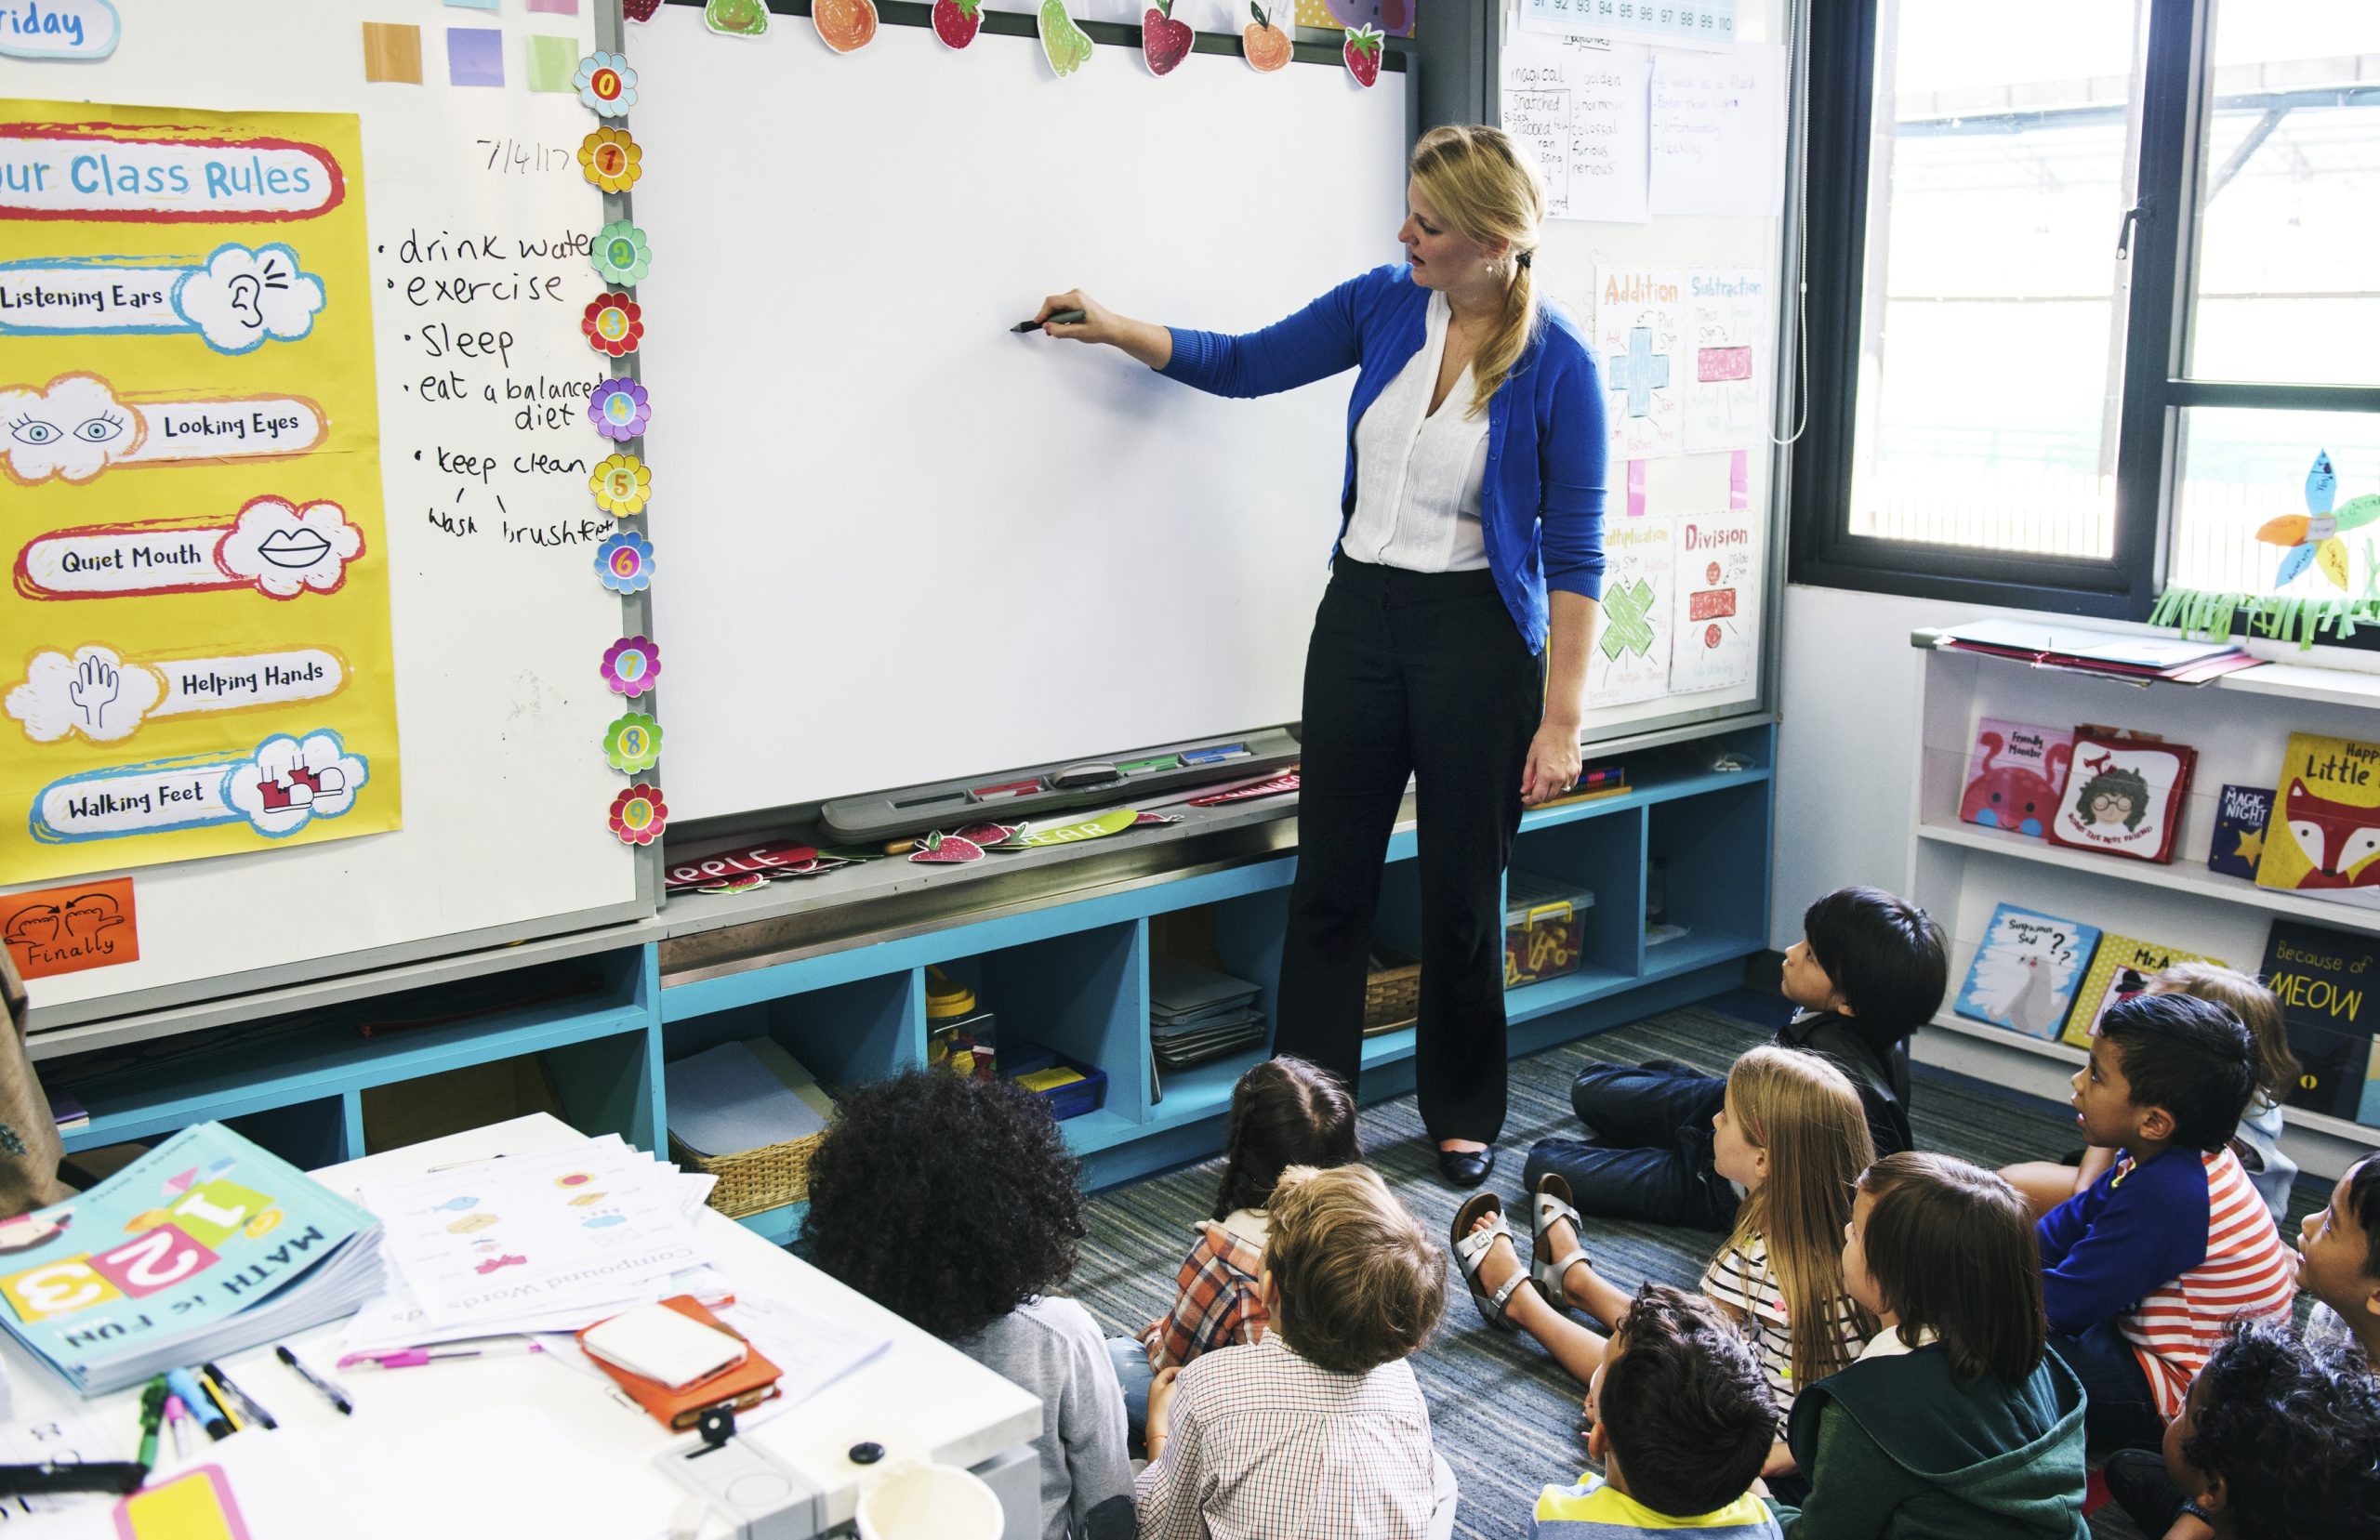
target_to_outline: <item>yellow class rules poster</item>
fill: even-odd
[[[353,114],[239,113],[0,99],[0,528],[15,586],[0,627],[0,883],[10,884],[383,832],[401,827],[400,780],[360,134]]]

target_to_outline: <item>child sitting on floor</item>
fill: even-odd
[[[2079,1125],[2087,1142],[2122,1152],[2109,1172],[2038,1222],[2051,1343],[2086,1388],[2088,1438],[2095,1450],[2157,1447],[2166,1422],[2179,1415],[2188,1384],[2228,1322],[2235,1316],[2287,1316],[2294,1293],[2294,1269],[2268,1214],[2228,1146],[2255,1085],[2258,1056],[2253,1035],[2228,1007],[2185,994],[2153,994],[2122,1000],[2103,1016],[2085,1067],[2073,1077]]]
[[[2280,1323],[2243,1320],[2234,1324],[2196,1376],[2183,1410],[2163,1441],[2165,1465],[2186,1499],[2178,1511],[2217,1540],[2368,1540],[2380,1531],[2380,1384],[2360,1355],[2341,1345],[2306,1344]]]
[[[1780,984],[1798,1011],[1774,1040],[1775,1046],[1823,1058],[1845,1075],[1859,1097],[1874,1150],[1882,1155],[1911,1147],[1907,1038],[1938,1010],[1946,987],[1946,958],[1941,929],[1924,912],[1878,888],[1846,888],[1818,900],[1805,914],[1805,939],[1787,952]],[[1714,1169],[1710,1125],[1724,1099],[1726,1082],[1669,1060],[1641,1066],[1590,1064],[1575,1079],[1570,1099],[1589,1138],[1540,1139],[1530,1151],[1523,1183],[1532,1192],[1547,1172],[1563,1177],[1582,1214],[1725,1231],[1734,1229],[1742,1191]]]
[[[1071,1277],[1086,1230],[1077,1162],[1067,1153],[1059,1126],[1038,1098],[1009,1082],[964,1079],[941,1072],[916,1071],[853,1091],[813,1157],[803,1238],[817,1267],[1041,1399],[1039,1457],[1042,1540],[1097,1540],[1131,1533],[1130,1484],[1122,1393],[1101,1329],[1081,1304],[1051,1294]]]
[[[2258,1056],[2256,1090],[2232,1140],[2232,1149],[2277,1224],[2284,1222],[2298,1166],[2279,1146],[2283,1125],[2281,1105],[2298,1079],[2299,1067],[2289,1047],[2281,1004],[2273,993],[2253,978],[2228,967],[2196,961],[2175,964],[2150,980],[2145,994],[2185,994],[2228,1007],[2254,1033]],[[2115,1163],[2116,1151],[2094,1146],[2082,1152],[2078,1165],[2032,1161],[2005,1168],[2000,1174],[2025,1194],[2039,1216],[2088,1188]]]
[[[1301,1166],[1287,1172],[1272,1196],[1262,1284],[1271,1325],[1255,1344],[1215,1349],[1157,1376],[1148,1409],[1149,1462],[1135,1483],[1141,1540],[1207,1540],[1207,1536],[1305,1540],[1345,1535],[1372,1540],[1423,1540],[1443,1500],[1428,1412],[1408,1357],[1423,1343],[1444,1310],[1446,1258],[1369,1167],[1354,1164],[1321,1172]]]
[[[2324,1207],[2307,1216],[2301,1228],[2297,1278],[2299,1287],[2318,1300],[2307,1330],[2309,1340],[2347,1345],[2380,1371],[2380,1154],[2368,1155],[2340,1178]]]
[[[1688,1530],[1706,1540],[1778,1540],[1776,1521],[1750,1489],[1767,1457],[1778,1417],[1759,1364],[1738,1330],[1704,1299],[1673,1288],[1647,1284],[1630,1300],[1587,1389],[1588,1454],[1605,1466],[1602,1478],[1588,1472],[1575,1486],[1542,1488],[1531,1520],[1531,1540],[1607,1540]]]
[[[2088,1540],[2082,1507],[2085,1482],[2083,1391],[2070,1369],[2045,1349],[2045,1326],[2032,1217],[2022,1197],[1994,1174],[1943,1155],[1907,1152],[1884,1158],[1864,1172],[1842,1251],[1845,1286],[1883,1324],[1856,1363],[1805,1391],[1791,1419],[1791,1444],[1809,1484],[1808,1497],[1785,1526],[1789,1540]]]

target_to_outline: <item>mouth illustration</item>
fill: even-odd
[[[331,550],[330,543],[324,535],[310,530],[302,531],[285,529],[273,532],[258,544],[258,553],[265,559],[284,570],[299,570],[311,566]]]

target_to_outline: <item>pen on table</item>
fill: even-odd
[[[1026,320],[1016,324],[1011,329],[1014,333],[1020,334],[1040,330],[1046,323],[1067,324],[1080,324],[1086,318],[1086,312],[1079,309],[1068,309],[1053,312],[1044,320]]]
[[[168,1394],[165,1406],[165,1415],[170,1428],[177,1461],[186,1461],[189,1456],[186,1428],[190,1415],[179,1395]]]
[[[286,1345],[276,1345],[274,1351],[279,1359],[327,1400],[334,1408],[343,1415],[352,1415],[353,1404],[343,1391],[334,1384],[323,1378],[301,1362]]]
[[[336,1366],[343,1370],[360,1367],[391,1369],[422,1366],[440,1362],[519,1356],[545,1351],[542,1345],[533,1341],[493,1342],[483,1346],[453,1346],[354,1352],[337,1359]]]
[[[208,1368],[203,1367],[192,1374],[202,1389],[234,1432],[245,1428],[248,1419],[235,1404],[235,1400],[221,1387],[218,1377]]]
[[[152,1379],[143,1390],[141,1400],[141,1431],[138,1457],[139,1463],[146,1467],[153,1467],[157,1451],[160,1422],[165,1414],[166,1402],[169,1392],[165,1377],[161,1374]]]
[[[45,1462],[34,1464],[0,1465],[0,1495],[11,1496],[85,1492],[100,1492],[126,1494],[138,1490],[149,1475],[146,1467],[131,1461],[83,1462]]]
[[[201,1365],[205,1375],[238,1404],[239,1413],[245,1421],[255,1423],[268,1430],[277,1430],[278,1424],[269,1412],[215,1363],[210,1362]]]
[[[199,1422],[212,1439],[219,1440],[231,1434],[232,1426],[215,1407],[187,1369],[175,1369],[168,1372],[166,1378],[172,1393],[179,1397],[186,1411]]]

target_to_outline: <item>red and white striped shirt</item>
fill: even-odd
[[[2208,1235],[2203,1261],[2149,1293],[2117,1317],[2117,1327],[2134,1348],[2163,1417],[2171,1421],[2182,1413],[2190,1382],[2217,1344],[2227,1324],[2235,1318],[2285,1316],[2292,1310],[2296,1271],[2263,1200],[2250,1183],[2237,1157],[2228,1149],[2203,1156],[2208,1199]]]

